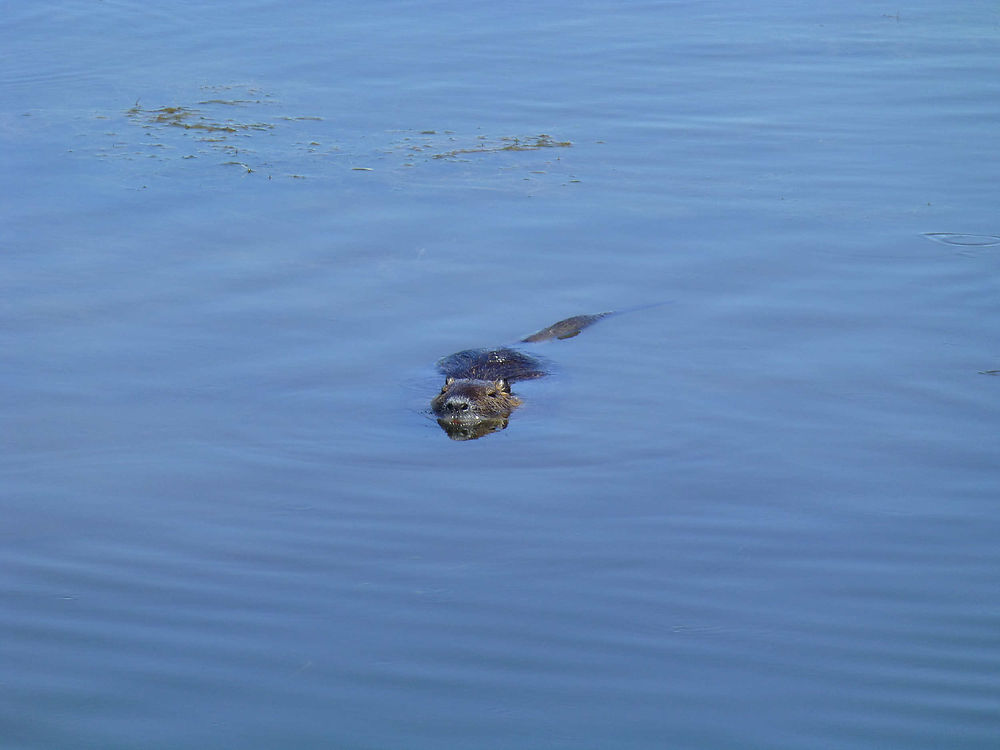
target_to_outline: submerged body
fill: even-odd
[[[523,352],[507,347],[494,349],[476,349],[457,352],[439,361],[438,368],[447,377],[441,391],[431,402],[431,409],[444,429],[455,439],[470,439],[506,427],[508,417],[522,402],[511,390],[511,383],[544,377],[547,373],[541,361]],[[521,340],[526,343],[569,338],[611,313],[575,316],[558,322]]]

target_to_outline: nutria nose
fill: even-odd
[[[470,405],[467,401],[456,399],[449,399],[444,406],[450,411],[469,411]]]

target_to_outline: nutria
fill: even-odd
[[[452,438],[463,440],[478,438],[487,433],[505,428],[510,415],[522,402],[511,390],[511,384],[516,381],[540,378],[548,374],[540,360],[515,349],[502,347],[494,349],[477,349],[460,351],[438,361],[438,368],[447,377],[441,391],[431,402],[431,410],[438,418],[438,422]],[[592,315],[580,315],[565,319],[520,340],[524,343],[532,343],[555,339],[567,339],[612,313],[606,312]]]

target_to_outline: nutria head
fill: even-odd
[[[441,391],[431,402],[431,409],[438,417],[455,422],[467,422],[485,419],[506,419],[521,402],[511,391],[508,380],[500,379],[494,381],[448,377]]]

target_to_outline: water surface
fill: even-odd
[[[990,4],[806,7],[796,3],[348,4],[248,2],[154,8],[125,1],[14,6],[0,34],[0,147],[5,155],[0,266],[0,472],[5,523],[0,531],[0,737],[5,748],[827,748],[992,748],[1000,731],[998,376],[997,134],[1000,14]],[[441,383],[433,362],[461,348],[507,344],[566,316],[670,302],[610,318],[570,340],[537,345],[554,375],[516,387],[525,402],[505,430],[474,442],[451,442],[425,410]]]

